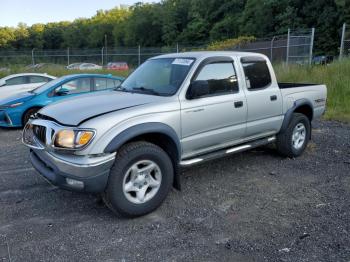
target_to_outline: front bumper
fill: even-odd
[[[10,117],[5,110],[0,110],[0,126],[3,127],[12,127],[13,125],[12,121]]]
[[[39,173],[51,183],[61,188],[75,191],[95,193],[99,193],[104,191],[106,187],[109,175],[110,169],[114,162],[115,154],[111,154],[106,156],[93,157],[67,156],[58,156],[43,150],[31,149],[30,152],[30,159],[33,166]]]

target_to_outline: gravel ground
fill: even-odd
[[[215,261],[350,261],[350,126],[334,122],[316,122],[314,126],[313,140],[304,155],[296,159],[281,158],[272,149],[267,147],[206,163],[183,171],[182,180],[183,192],[172,191],[161,208],[147,216],[130,220],[116,218],[95,196],[64,191],[50,185],[33,170],[28,160],[28,151],[20,142],[21,134],[19,130],[0,130],[0,261]]]

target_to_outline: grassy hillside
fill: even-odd
[[[299,82],[322,83],[326,84],[328,88],[327,111],[325,117],[327,119],[339,120],[341,121],[350,122],[350,59],[348,60],[338,61],[328,66],[315,66],[309,67],[294,65],[288,66],[280,65],[274,66],[277,74],[278,81],[283,82]],[[67,70],[63,68],[45,68],[36,71],[39,72],[44,72],[56,76],[60,76],[75,73],[82,73],[82,71]],[[99,73],[116,75],[125,77],[130,72],[120,72],[104,70],[100,70],[98,71],[86,71],[92,73]],[[0,78],[10,73],[17,73],[25,71],[20,67],[11,68],[11,72],[0,72]]]
[[[327,107],[325,118],[328,119],[350,122],[350,60],[344,60],[335,62],[328,66],[314,66],[310,67],[298,66],[290,66],[288,67],[281,65],[275,67],[278,81],[283,82],[298,82],[323,83],[327,85],[328,92]]]

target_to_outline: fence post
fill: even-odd
[[[289,60],[290,44],[290,29],[288,29],[287,43],[286,58],[286,63],[287,65],[289,64]]]
[[[271,45],[270,56],[270,60],[272,63],[273,57],[273,49],[274,41],[276,37],[277,36],[274,36],[271,41]]]
[[[314,40],[315,32],[315,28],[312,28],[311,37],[310,49],[309,58],[309,65],[313,64],[312,63],[313,52]]]
[[[138,65],[140,65],[141,61],[141,48],[139,44],[138,49]]]
[[[179,53],[179,47],[178,42],[176,46],[177,53]]]
[[[342,32],[341,43],[339,57],[340,61],[343,57],[344,49],[345,36],[346,30],[346,23],[343,24]]]
[[[101,64],[103,67],[104,63],[104,47],[102,47],[101,54]]]
[[[34,52],[35,48],[33,48],[31,54],[32,52],[32,64],[34,67],[35,63]]]
[[[106,58],[105,61],[107,65],[108,62],[108,55],[107,40],[107,34],[105,34],[105,46]]]
[[[70,49],[68,46],[67,51],[67,66],[71,65],[70,64]]]

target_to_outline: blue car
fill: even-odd
[[[120,77],[115,77],[110,75],[88,74],[79,74],[75,75],[69,75],[58,78],[43,85],[33,90],[33,91],[21,93],[7,98],[0,101],[0,127],[23,127],[33,113],[34,114],[43,107],[60,100],[92,92],[97,92],[110,89],[113,89],[119,86],[124,79]]]

